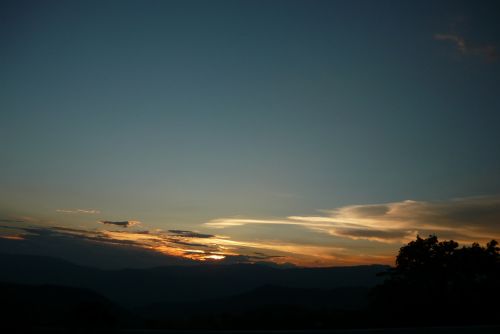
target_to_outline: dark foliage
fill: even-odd
[[[476,243],[471,246],[459,247],[458,243],[452,240],[440,242],[436,236],[430,236],[424,239],[417,236],[416,240],[401,248],[396,260],[396,267],[387,272],[385,282],[373,289],[373,311],[379,314],[378,319],[382,322],[404,325],[483,324],[490,324],[497,323],[500,315],[497,306],[500,295],[500,249],[497,242],[493,240],[484,247]]]

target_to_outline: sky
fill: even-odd
[[[268,261],[309,266],[327,266],[393,262],[398,249],[417,235],[433,234],[467,243],[500,237],[500,5],[494,1],[1,1],[0,8],[0,222],[1,250],[57,255],[95,251],[88,261],[97,263],[103,248],[120,264],[135,256],[137,265],[153,263],[145,258],[204,261]]]

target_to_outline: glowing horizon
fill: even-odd
[[[97,220],[87,223],[87,228],[73,227],[52,221],[42,221],[31,217],[4,219],[0,231],[0,236],[5,239],[22,241],[36,237],[37,233],[52,233],[54,237],[70,237],[92,242],[104,243],[121,247],[142,248],[170,256],[199,261],[218,261],[233,258],[234,262],[251,263],[265,261],[280,264],[289,263],[301,266],[331,266],[365,264],[392,264],[398,249],[418,235],[425,236],[434,234],[443,239],[452,239],[464,245],[476,242],[485,243],[500,236],[500,228],[497,223],[500,218],[500,197],[472,197],[434,202],[405,201],[381,204],[353,205],[330,210],[321,210],[322,215],[312,216],[289,216],[281,219],[231,218],[217,218],[201,224],[197,230],[162,229],[148,227],[147,223],[134,220],[120,221],[107,221]],[[264,228],[258,238],[244,237],[258,226]],[[286,237],[295,228],[301,236],[290,240]],[[88,217],[88,211],[79,213]],[[115,229],[105,228],[113,225]]]

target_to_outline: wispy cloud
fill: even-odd
[[[386,257],[368,256],[361,257],[349,254],[348,250],[340,247],[302,244],[294,242],[287,242],[280,240],[263,240],[249,241],[237,240],[224,236],[206,234],[183,230],[175,230],[165,232],[157,230],[148,231],[87,229],[62,226],[7,226],[8,231],[2,235],[13,241],[34,240],[36,245],[42,240],[46,241],[56,237],[58,241],[63,237],[68,242],[87,242],[89,247],[96,243],[104,245],[151,251],[169,256],[198,261],[221,261],[225,263],[233,263],[270,261],[276,263],[292,263],[304,266],[324,266],[380,262],[389,263],[393,258]]]
[[[121,221],[114,221],[104,220],[100,220],[99,223],[107,225],[113,225],[127,228],[128,227],[137,226],[135,225],[140,225],[141,223],[142,222],[133,220]]]
[[[59,213],[74,214],[99,214],[100,212],[99,210],[93,209],[56,209],[55,211]]]
[[[434,37],[435,40],[446,41],[448,41],[452,42],[461,53],[466,53],[467,49],[466,44],[464,38],[461,37],[457,35],[449,34],[435,34]]]
[[[297,225],[314,231],[352,240],[367,240],[386,243],[401,243],[406,242],[414,238],[416,234],[436,234],[445,238],[452,238],[465,242],[486,240],[500,236],[500,197],[473,197],[434,202],[414,201],[410,200],[385,204],[363,205],[354,205],[323,211],[324,215],[308,216],[291,216],[281,219],[222,218],[213,220],[206,223],[206,227],[223,228],[256,224]]]
[[[466,41],[466,39],[460,35],[454,34],[439,33],[434,35],[434,40],[440,41],[451,42],[455,47],[458,52],[463,55],[469,55],[481,57],[488,62],[492,62],[498,60],[500,56],[497,49],[495,45],[491,44],[478,44],[470,41]]]
[[[35,244],[42,240],[63,239],[67,242],[83,243],[89,247],[104,246],[143,252],[147,251],[187,260],[206,261],[222,261],[228,263],[270,261],[277,263],[292,263],[303,266],[322,266],[376,263],[392,263],[399,247],[418,235],[436,234],[443,239],[453,239],[462,243],[489,241],[493,238],[500,238],[500,197],[471,197],[440,201],[404,201],[378,204],[354,205],[319,211],[317,215],[297,215],[271,219],[234,217],[214,219],[200,226],[201,232],[181,229],[162,230],[156,229],[147,230],[144,226],[139,230],[124,228],[136,225],[137,221],[102,221],[101,228],[58,226],[48,222],[39,223],[8,217],[0,227],[4,242]],[[218,232],[225,228],[226,235],[204,233],[208,227]],[[269,226],[260,230],[258,238],[253,234],[256,225]],[[301,235],[290,238],[290,232],[297,232],[298,227]],[[248,235],[245,229],[253,231]]]

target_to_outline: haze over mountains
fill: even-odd
[[[312,289],[331,289],[347,287],[371,287],[380,282],[382,278],[375,276],[389,267],[378,265],[347,267],[321,268],[276,268],[265,265],[253,264],[245,264],[223,265],[209,264],[193,266],[169,266],[141,269],[104,270],[77,265],[63,260],[49,257],[25,255],[0,254],[0,281],[27,284],[48,284],[86,288],[93,290],[122,305],[135,306],[161,302],[181,302],[196,301],[229,297],[266,286],[277,286],[285,288]]]
[[[267,264],[226,264],[204,263],[193,265],[160,266],[151,268],[107,270],[78,265],[58,258],[42,256],[0,253],[0,288],[4,302],[1,309],[3,318],[7,326],[25,322],[29,326],[107,327],[134,328],[278,328],[310,328],[313,319],[337,319],[329,313],[358,312],[367,306],[369,289],[382,280],[377,274],[386,270],[387,266],[377,265],[323,268],[300,268],[274,267]],[[262,314],[249,322],[255,312]],[[341,315],[339,319],[350,319]],[[298,312],[300,317],[292,316]]]

